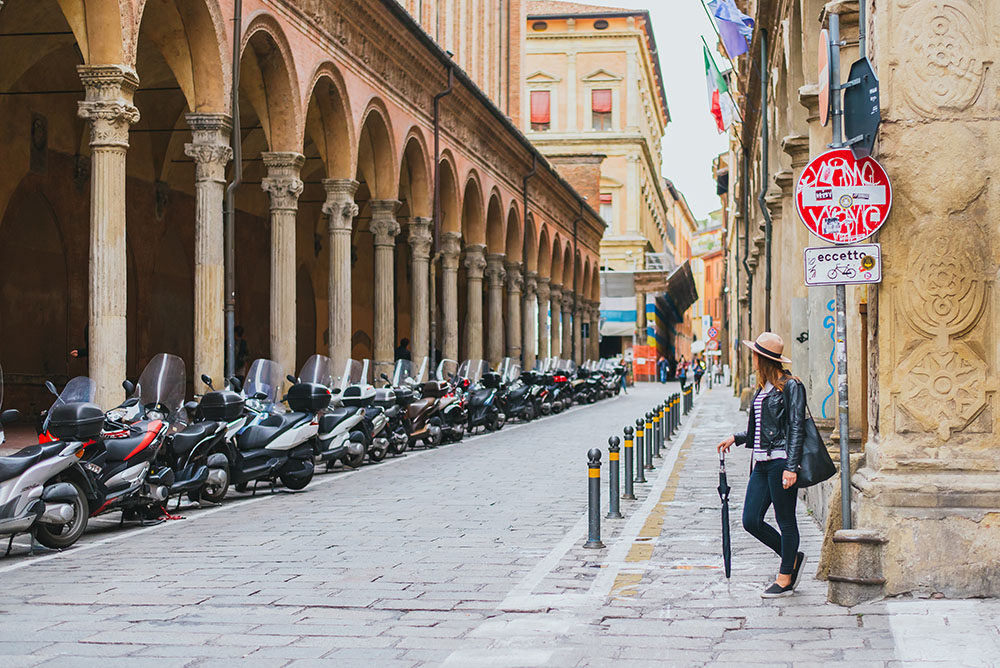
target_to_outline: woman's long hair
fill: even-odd
[[[780,391],[782,392],[787,381],[791,376],[783,367],[781,362],[776,361],[755,352],[758,362],[758,367],[757,382],[758,388],[763,388],[769,382]]]

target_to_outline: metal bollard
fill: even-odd
[[[588,453],[588,474],[589,478],[588,503],[588,539],[584,546],[586,548],[604,548],[600,535],[600,459],[601,453],[599,449],[593,448]]]
[[[652,446],[655,436],[653,426],[653,412],[647,412],[646,417],[646,425],[645,427],[647,435],[645,440],[644,461],[644,466],[645,470],[656,470],[652,463]]]
[[[625,443],[624,442],[625,454],[624,475],[625,479],[624,492],[622,498],[629,500],[635,500],[633,485],[633,457],[634,453],[633,442],[633,428],[627,425],[624,429]]]
[[[665,427],[664,414],[664,409],[665,403],[658,404],[654,419],[657,430],[657,439],[654,445],[654,458],[662,458],[661,451],[664,446],[664,431]]]
[[[680,427],[682,415],[680,394],[675,394],[674,402],[675,406],[675,422],[674,427],[675,433]]]
[[[652,415],[654,434],[654,438],[652,442],[651,452],[651,456],[655,458],[659,457],[660,421],[659,418],[659,406],[655,406]]]
[[[609,510],[605,518],[613,519],[624,518],[620,511],[620,494],[619,490],[620,468],[619,464],[620,450],[619,451],[620,439],[616,436],[609,437]]]
[[[666,442],[672,440],[672,421],[673,417],[672,412],[672,400],[669,398],[664,404],[664,447],[666,447]]]
[[[644,457],[644,422],[643,418],[637,418],[636,423],[635,456],[635,483],[645,483],[644,467],[643,463]]]

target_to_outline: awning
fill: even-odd
[[[668,279],[666,292],[678,314],[682,314],[698,300],[698,294],[690,264],[690,260],[683,263],[679,268],[672,272]]]

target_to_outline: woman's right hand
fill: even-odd
[[[727,452],[729,449],[735,442],[735,436],[731,435],[723,440],[717,447],[718,452],[723,453]]]

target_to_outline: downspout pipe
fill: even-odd
[[[430,362],[428,370],[429,375],[435,369],[438,361],[436,357],[437,328],[436,313],[436,265],[440,257],[441,220],[442,214],[441,204],[440,159],[440,100],[453,92],[454,78],[454,65],[449,65],[447,70],[448,74],[448,82],[446,88],[436,94],[433,99],[434,168],[433,177],[434,244],[434,253],[430,263],[430,293],[429,297],[430,319],[430,331],[429,352]]]
[[[749,265],[750,229],[750,224],[749,169],[750,163],[748,149],[744,148],[742,154],[741,182],[742,181],[741,193],[744,228],[744,250],[742,264],[746,275],[747,291],[747,328],[745,335],[749,338],[753,338],[753,326],[752,322],[753,304],[753,274]],[[745,370],[744,379],[749,374],[749,370]]]
[[[234,0],[232,68],[231,113],[233,127],[231,137],[234,164],[233,179],[226,189],[225,197],[224,238],[224,262],[225,266],[224,283],[225,298],[224,305],[226,340],[225,347],[226,377],[231,378],[236,374],[235,325],[235,194],[242,181],[241,123],[239,105],[240,67],[240,56],[242,36],[242,0]]]
[[[523,214],[522,235],[522,260],[527,272],[527,263],[526,263],[528,243],[527,232],[528,210],[528,183],[537,173],[537,157],[532,153],[532,166],[530,171],[526,173],[522,180],[522,210]],[[522,369],[526,359],[526,355],[527,341],[522,341]],[[539,304],[539,312],[541,308]]]
[[[772,219],[766,204],[765,196],[768,188],[769,176],[769,143],[767,114],[768,114],[767,31],[761,29],[761,57],[760,66],[761,88],[761,189],[758,195],[758,204],[765,221],[765,330],[770,331],[771,325],[772,250]]]

